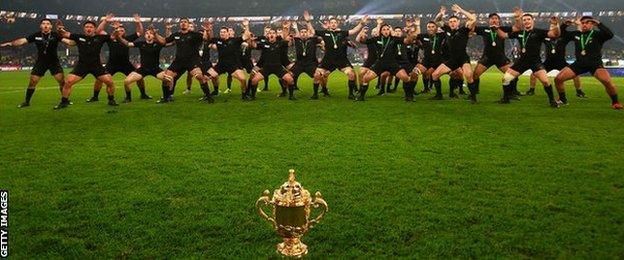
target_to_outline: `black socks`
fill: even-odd
[[[35,91],[35,88],[27,88],[25,99],[25,102],[28,103],[29,103]]]
[[[548,96],[548,98],[550,102],[554,102],[554,98],[553,89],[551,85],[547,86],[545,86],[544,89]],[[512,90],[513,92],[513,89]]]

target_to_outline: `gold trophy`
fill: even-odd
[[[292,257],[301,257],[307,254],[307,246],[301,242],[300,238],[310,229],[321,220],[328,210],[328,205],[322,198],[321,193],[317,191],[313,200],[310,196],[310,193],[302,187],[300,183],[295,180],[295,171],[291,169],[289,172],[289,179],[280,188],[275,190],[272,199],[269,197],[270,193],[269,190],[265,190],[262,196],[257,200],[255,205],[260,216],[270,222],[278,234],[283,238],[283,242],[277,245],[277,251],[285,256]],[[315,208],[323,207],[321,213],[315,218],[310,221],[311,206]],[[272,215],[268,216],[261,207],[271,205],[272,211]]]

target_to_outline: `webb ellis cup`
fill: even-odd
[[[277,251],[285,256],[294,257],[300,257],[306,255],[308,251],[306,245],[301,242],[301,237],[310,229],[321,220],[328,210],[328,205],[322,198],[320,192],[317,191],[314,199],[310,198],[310,192],[303,188],[300,183],[295,180],[295,171],[291,169],[289,173],[289,180],[283,184],[280,188],[275,190],[272,198],[269,197],[270,193],[269,190],[265,190],[262,196],[257,200],[255,205],[260,216],[270,222],[278,234],[283,238],[283,242],[277,245]],[[321,213],[315,218],[310,220],[311,207],[316,208],[321,207]],[[264,211],[262,206],[270,206],[272,213],[269,217]]]

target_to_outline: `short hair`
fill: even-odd
[[[92,21],[86,21],[83,23],[83,27],[87,25],[88,24],[90,24],[94,26],[95,27],[97,27],[96,23]]]
[[[459,17],[455,15],[451,15],[449,18],[449,20],[454,18],[458,20],[459,20]]]
[[[181,19],[180,17],[180,22],[184,21],[185,19],[187,22],[191,22],[190,21],[188,17],[182,17]]]
[[[533,19],[534,19],[534,16],[532,14],[526,13],[521,17],[529,17]]]
[[[488,18],[497,17],[500,19],[500,17],[498,13],[490,13],[488,16]]]
[[[224,30],[229,31],[229,27],[225,26],[223,26],[219,29],[222,30]]]
[[[399,26],[397,26],[393,28],[394,30],[399,29],[401,29],[402,31],[403,28]]]
[[[385,23],[383,24],[382,24],[380,28],[389,27],[392,29],[392,26],[389,24]]]
[[[48,19],[49,18],[45,18],[40,20],[40,24],[46,21],[52,23],[52,20]]]
[[[438,24],[437,23],[433,21],[430,21],[426,24],[432,24],[436,26],[438,26]]]

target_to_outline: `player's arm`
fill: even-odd
[[[452,4],[451,8],[454,12],[462,14],[467,17],[467,19],[465,27],[469,28],[470,30],[474,30],[474,28],[476,24],[476,15],[469,12],[465,10],[460,6],[456,4]]]
[[[356,37],[356,41],[360,43],[365,44],[367,39],[368,28],[363,28],[358,34]]]
[[[297,21],[293,21],[292,24],[292,28],[293,28],[295,33],[294,36],[296,37],[300,37],[300,34]]]
[[[513,32],[517,32],[522,30],[522,19],[523,11],[521,8],[517,7],[515,7],[513,11],[514,13],[514,21],[515,21],[513,26],[512,29]]]
[[[173,25],[171,23],[167,22],[165,24],[165,37],[167,38],[172,35],[172,29]]]
[[[139,14],[134,14],[133,17],[135,23],[136,31],[137,36],[142,37],[144,33],[144,28],[142,23],[141,18]]]
[[[413,28],[415,29],[414,34],[417,35],[421,34],[421,22],[420,18],[415,18],[413,22]]]
[[[560,26],[559,23],[559,19],[556,17],[554,16],[550,18],[550,29],[548,32],[548,37],[551,38],[558,38],[561,34]]]
[[[130,42],[124,38],[122,34],[116,32],[115,35],[116,39],[125,46],[130,47],[130,48],[135,47],[134,43],[132,42]]]
[[[249,45],[252,49],[256,49],[257,47],[257,38],[253,38],[249,43]]]
[[[365,15],[361,20],[355,27],[348,31],[349,36],[354,35],[355,35],[360,32],[363,27],[368,21],[368,15]]]
[[[312,17],[308,11],[306,10],[303,15],[304,19],[306,23],[307,28],[310,35],[315,35],[315,30],[312,24]]]
[[[213,25],[209,20],[205,20],[202,24],[203,32],[202,31],[203,40],[206,41],[212,39]]]
[[[28,43],[28,42],[27,38],[18,38],[18,39],[0,44],[0,47],[16,47],[24,45]]]
[[[113,20],[114,16],[112,13],[108,13],[105,17],[100,23],[97,28],[95,34],[98,35],[102,34],[106,34],[105,29],[108,24],[109,23]]]
[[[444,18],[445,15],[447,10],[445,6],[441,6],[439,12],[434,19],[434,22],[439,26],[437,27],[442,27],[445,25]]]
[[[281,35],[283,40],[287,40],[288,39],[290,34],[290,30],[291,22],[289,21],[282,21],[282,35]]]
[[[592,19],[592,22],[600,29],[600,33],[602,37],[603,40],[609,40],[613,38],[614,37],[614,33],[609,28],[599,21],[595,19]]]
[[[69,38],[71,34],[66,30],[62,21],[60,20],[56,20],[56,25],[57,31],[62,38]]]
[[[62,37],[61,42],[67,46],[75,46],[76,44],[76,42],[67,38],[63,38]]]
[[[505,32],[507,31],[502,30],[502,28],[497,26],[495,27],[494,27],[497,31],[498,37],[505,39],[509,38],[509,33]],[[513,31],[511,32],[517,32],[515,31],[511,30]]]
[[[158,44],[162,45],[166,45],[166,38],[161,35],[160,34],[158,29],[152,24],[148,26],[148,30],[152,30],[154,33],[154,39]]]
[[[250,24],[249,20],[245,19],[242,21],[242,25],[244,32],[243,30],[242,39],[244,41],[246,41],[251,38],[250,25]]]
[[[404,40],[404,44],[407,45],[409,45],[417,42],[417,37],[419,34],[419,33],[416,28],[413,27],[415,26],[410,26],[407,31],[406,33],[407,35]]]

